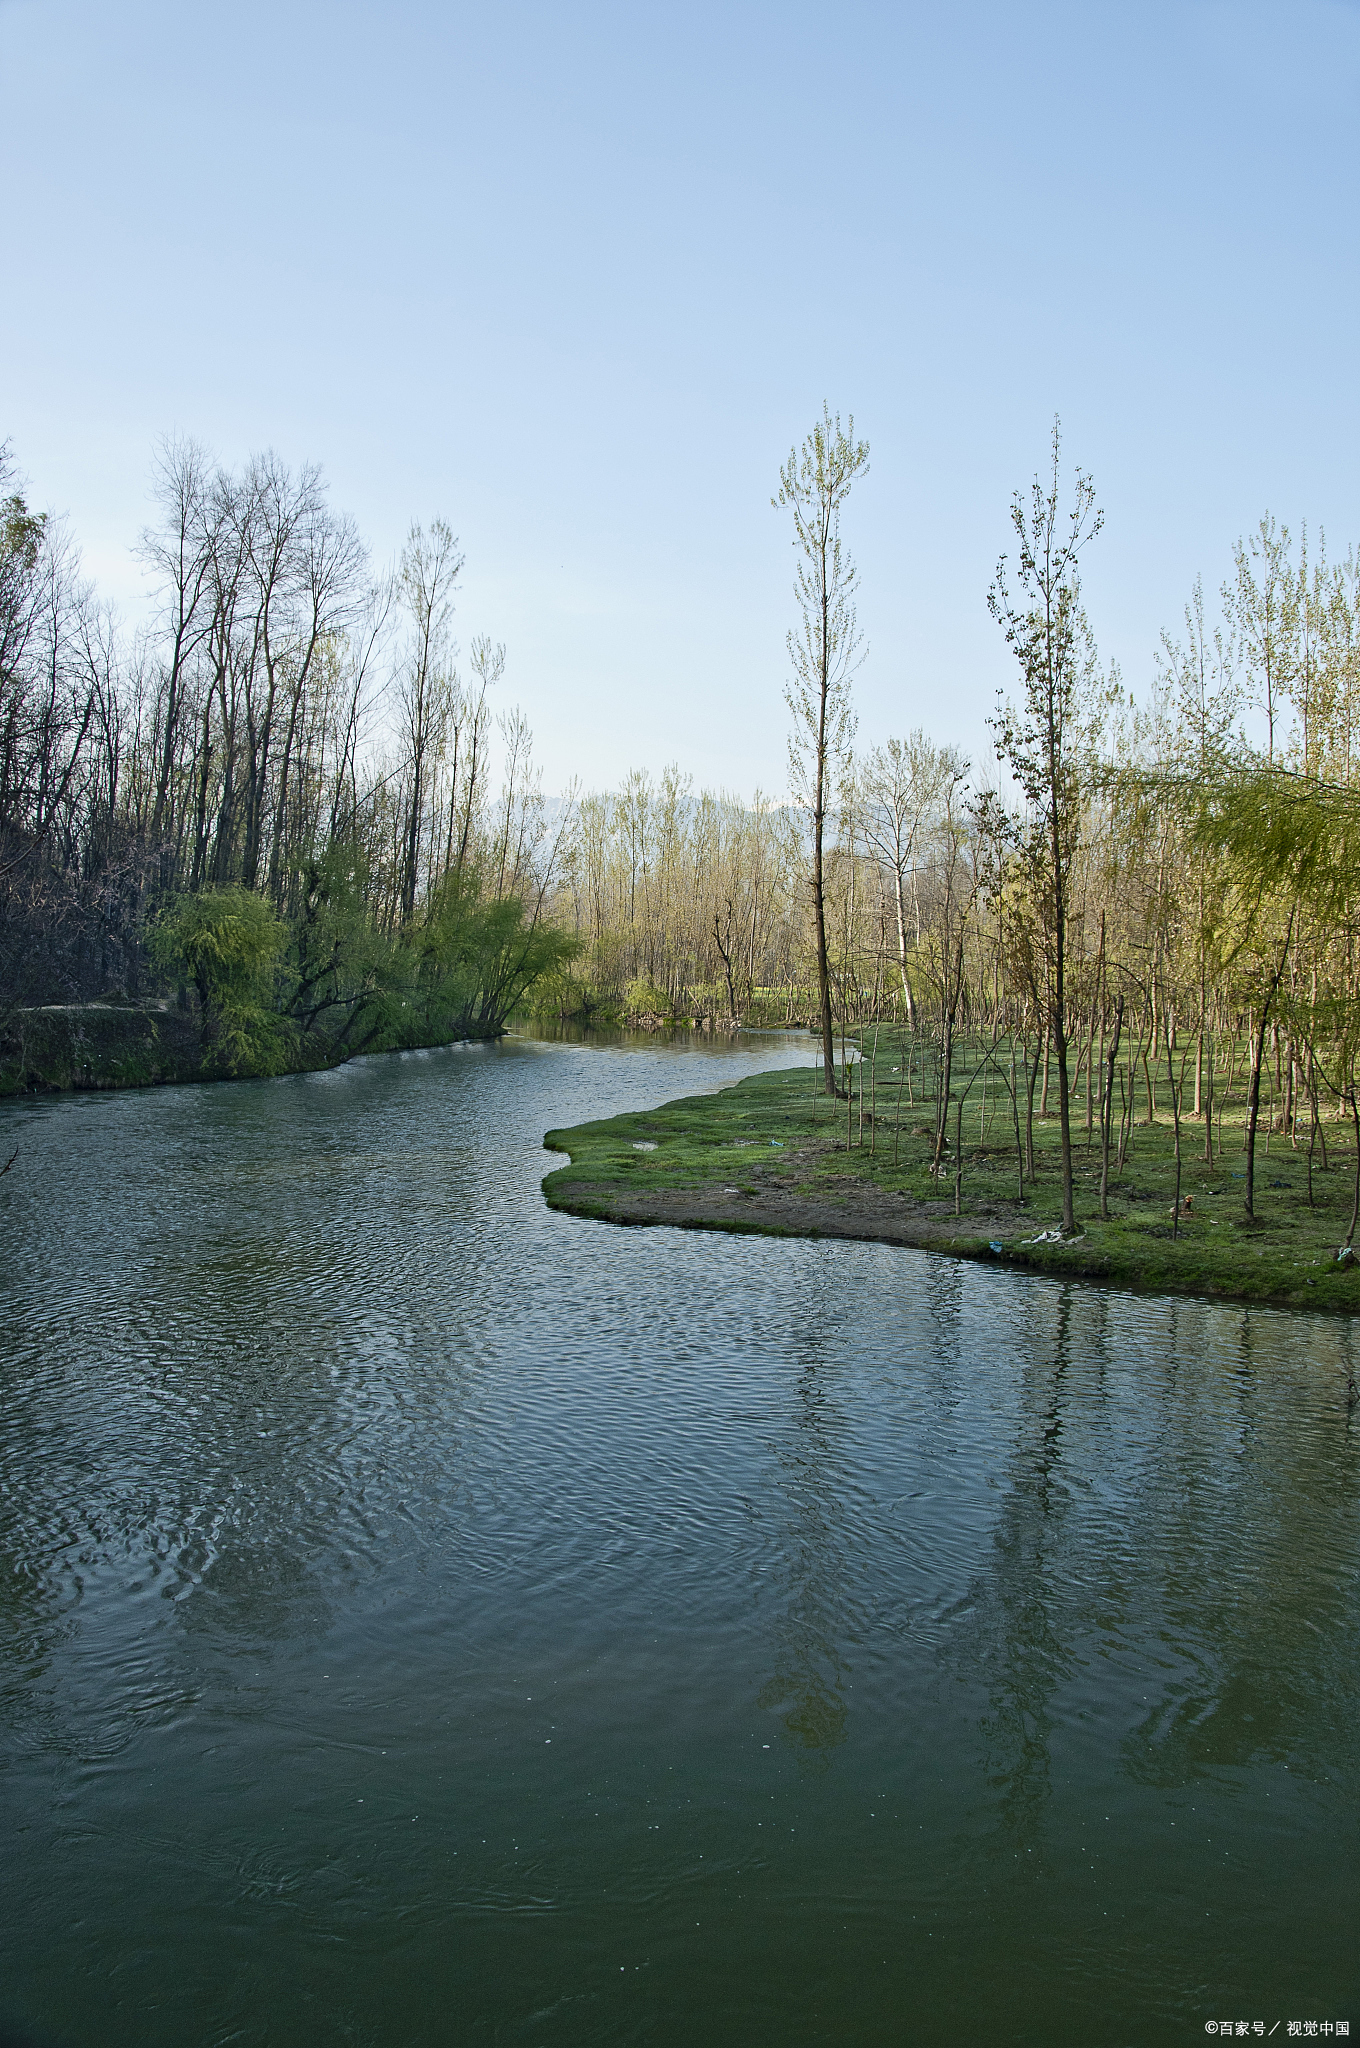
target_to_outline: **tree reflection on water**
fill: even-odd
[[[826,1387],[824,1366],[811,1359],[798,1374],[786,1431],[773,1447],[773,1464],[768,1495],[782,1503],[776,1567],[784,1604],[773,1628],[774,1670],[756,1698],[761,1710],[780,1713],[784,1733],[807,1765],[825,1769],[832,1751],[846,1739],[848,1672],[841,1645],[846,1623],[845,1523],[848,1509],[847,1486],[835,1448],[837,1416]]]

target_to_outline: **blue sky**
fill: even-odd
[[[1354,5],[923,6],[386,6],[0,0],[0,162],[7,202],[0,420],[39,502],[69,513],[98,582],[134,612],[142,585],[133,556],[158,436],[191,433],[229,461],[265,446],[320,462],[382,561],[414,518],[447,517],[467,549],[461,637],[485,630],[508,643],[506,694],[529,714],[550,788],[675,759],[702,782],[784,787],[783,636],[791,617],[789,535],[769,503],[781,461],[828,399],[871,441],[872,467],[846,511],[870,653],[857,685],[862,743],[918,725],[985,755],[985,718],[1008,657],[984,602],[1013,491],[1043,460],[1055,410],[1071,457],[1092,470],[1108,524],[1087,562],[1087,600],[1101,649],[1142,687],[1162,625],[1175,624],[1197,571],[1213,589],[1261,511],[1326,527],[1333,549],[1357,536],[1356,226],[1360,14]]]

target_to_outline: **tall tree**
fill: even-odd
[[[450,633],[456,587],[464,560],[455,537],[443,519],[434,519],[427,534],[418,524],[411,527],[399,566],[399,589],[410,619],[411,635],[400,680],[399,694],[407,757],[407,785],[399,893],[400,918],[408,924],[413,917],[420,871],[422,832],[431,769],[441,753],[458,690]]]
[[[872,751],[860,774],[860,829],[865,847],[891,890],[897,946],[899,977],[908,1023],[915,1028],[916,1008],[907,965],[914,941],[908,941],[907,890],[916,903],[921,834],[968,772],[968,765],[955,748],[935,746],[918,727],[905,742],[894,737]],[[913,920],[919,928],[919,909]]]
[[[163,517],[159,528],[148,530],[142,541],[142,556],[161,582],[166,618],[159,757],[150,830],[154,840],[162,834],[172,793],[172,781],[192,659],[210,624],[208,602],[212,565],[208,505],[213,488],[204,451],[191,440],[172,440],[163,445],[156,464],[155,488]]]
[[[1082,686],[1094,668],[1088,627],[1080,600],[1078,556],[1103,525],[1090,476],[1077,470],[1068,513],[1061,511],[1060,430],[1054,419],[1048,484],[1036,475],[1028,496],[1016,491],[1010,513],[1018,547],[1015,588],[1009,582],[1006,555],[1000,559],[988,603],[1021,667],[1022,698],[1018,707],[1002,700],[992,723],[997,751],[1024,793],[1031,815],[1025,851],[1046,941],[1049,1021],[1058,1072],[1062,1175],[1063,1231],[1075,1235],[1066,1005],[1069,882],[1080,829],[1080,794],[1077,778]]]
[[[1267,763],[1273,766],[1277,751],[1277,720],[1297,659],[1298,608],[1289,530],[1266,514],[1247,543],[1239,540],[1234,549],[1235,584],[1224,588],[1223,596],[1245,661],[1248,679],[1267,724]]]
[[[811,828],[811,877],[824,1078],[826,1092],[836,1093],[833,1029],[825,907],[824,834],[836,776],[846,758],[855,731],[849,681],[861,657],[855,602],[857,572],[841,541],[840,511],[856,478],[868,472],[869,444],[855,441],[853,415],[844,429],[824,404],[822,417],[799,450],[793,449],[782,471],[774,506],[792,511],[797,564],[794,583],[800,623],[786,635],[793,675],[784,695],[794,723],[789,745],[792,794],[807,807]]]

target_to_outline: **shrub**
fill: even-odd
[[[641,977],[627,984],[624,996],[626,1013],[631,1016],[647,1016],[668,1017],[672,1014],[673,1004],[670,996],[649,978]]]
[[[270,906],[254,893],[233,887],[175,899],[163,912],[150,935],[153,958],[177,979],[194,987],[199,1000],[205,1070],[231,1076],[266,1075],[287,1071],[296,1049],[297,1031],[275,1008],[275,975],[288,938],[284,927]]]

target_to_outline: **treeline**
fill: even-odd
[[[699,792],[673,767],[654,780],[645,769],[631,773],[616,793],[587,795],[577,803],[552,896],[553,915],[581,949],[569,967],[540,984],[534,999],[539,1010],[586,1019],[622,1016],[652,1020],[791,1021],[806,1000],[806,891],[801,878],[801,833],[794,812],[757,794],[747,803],[722,792]]]
[[[1034,1117],[1059,1118],[1070,1209],[1072,1127],[1095,1133],[1119,1170],[1136,1122],[1197,1120],[1201,1157],[1216,1159],[1226,1112],[1246,1157],[1245,1202],[1252,1209],[1256,1131],[1261,1121],[1327,1160],[1326,1125],[1344,1119],[1360,1166],[1360,762],[1360,564],[1266,519],[1234,552],[1234,573],[1213,616],[1197,583],[1178,632],[1165,634],[1141,701],[1099,659],[1080,595],[1079,556],[1100,529],[1089,479],[1079,476],[1064,500],[1055,439],[1052,475],[1015,499],[1013,558],[1000,567],[991,605],[1017,665],[992,722],[996,759],[981,770],[921,732],[854,754],[847,670],[829,690],[824,731],[840,720],[841,744],[827,749],[822,891],[830,998],[840,1032],[889,1021],[929,1038],[938,1161],[945,1149],[953,1049],[968,1034],[970,1072],[994,1048],[993,1069],[1007,1072],[1032,1169]],[[582,954],[544,998],[687,1018],[702,1011],[769,1023],[803,1018],[819,1027],[810,807],[697,795],[672,771],[655,783],[637,773],[613,796],[589,800],[553,896],[555,916],[582,941]]]
[[[889,1020],[930,1038],[941,1151],[956,1039],[971,1034],[970,1064],[1003,1041],[1025,1119],[1057,1113],[1069,1177],[1072,1120],[1107,1133],[1119,1159],[1137,1114],[1199,1118],[1207,1154],[1233,1086],[1249,1168],[1259,1115],[1312,1144],[1338,1114],[1359,1134],[1356,909],[1360,563],[1266,520],[1238,550],[1214,614],[1197,586],[1139,701],[1100,662],[1081,598],[1080,559],[1100,528],[1089,478],[1063,485],[1055,436],[1052,471],[1012,504],[1013,542],[990,599],[1014,666],[992,722],[996,760],[977,766],[920,731],[856,751],[850,688],[859,640],[839,513],[868,452],[827,415],[781,473],[781,504],[794,508],[800,628],[791,638],[791,797],[740,799],[638,771],[615,792],[547,803],[519,714],[497,710],[505,650],[475,638],[461,664],[452,633],[461,554],[444,524],[413,528],[394,573],[377,577],[354,526],[332,508],[318,473],[263,457],[229,472],[186,443],[166,451],[157,474],[157,517],[141,543],[156,595],[144,629],[129,637],[85,581],[69,537],[30,507],[7,463],[0,502],[0,1001],[8,1013],[37,1004],[168,999],[195,1015],[219,1071],[268,1071],[301,1056],[498,1030],[520,1002],[560,1016],[817,1023],[827,1088],[841,1087],[830,1032]]]
[[[268,1071],[288,1061],[304,1037],[329,1039],[335,1056],[370,1045],[420,1042],[499,1029],[529,982],[572,950],[542,915],[558,849],[522,717],[494,706],[505,650],[478,638],[460,670],[452,623],[462,555],[444,523],[413,527],[394,574],[377,576],[353,523],[332,507],[319,471],[263,456],[232,472],[185,442],[165,449],[156,473],[157,518],[140,543],[155,595],[148,623],[130,638],[85,578],[65,529],[29,507],[6,449],[0,467],[0,1002],[9,1014],[25,1006],[168,994],[198,1010],[212,1055],[224,1071]]]
[[[595,793],[578,800],[551,897],[554,918],[578,940],[580,950],[569,966],[540,984],[533,999],[540,1011],[585,1019],[614,1017],[788,1024],[808,1018],[815,993],[805,821],[795,806],[757,794],[748,802],[724,792],[694,791],[692,780],[670,766],[655,780],[645,769],[630,772],[617,792]],[[967,764],[951,749],[936,749],[918,733],[906,742],[891,741],[860,764],[846,762],[833,820],[836,835],[826,851],[836,1013],[841,1020],[900,1014],[914,1022],[924,997],[913,993],[932,943],[932,915],[942,882],[936,866],[948,856],[947,821],[962,815]]]

